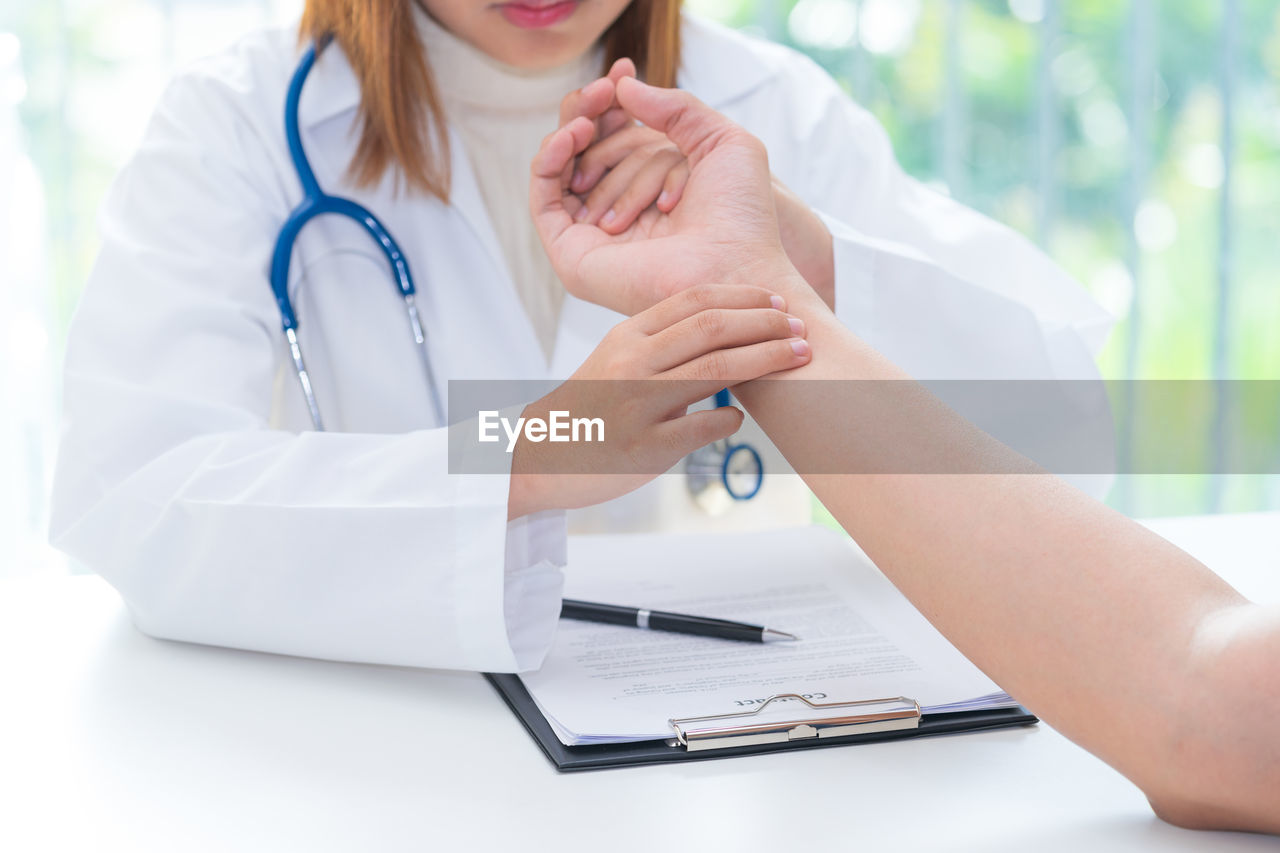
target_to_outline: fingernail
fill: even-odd
[[[656,203],[660,206],[666,205],[669,201],[670,195],[666,190],[660,193]]]
[[[601,225],[610,225],[616,218],[616,214],[615,210],[611,209],[601,218]]]
[[[779,295],[775,294],[771,294],[770,301],[773,308],[780,311],[786,310],[786,301]]]
[[[584,204],[577,212],[574,217],[576,222],[580,222],[584,221],[587,217],[589,212],[587,207]]]
[[[583,178],[582,173],[579,171],[575,170],[570,181],[570,187],[575,189],[581,186]]]
[[[798,318],[793,317],[789,317],[788,321],[790,328],[794,335],[800,337],[804,337],[805,331],[805,325],[803,321]]]
[[[811,350],[809,344],[803,339],[791,341],[791,347],[795,355],[799,357],[805,357],[811,354]]]

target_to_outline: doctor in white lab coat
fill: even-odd
[[[508,521],[508,476],[447,474],[446,430],[433,420],[425,379],[382,255],[358,227],[344,220],[316,220],[303,231],[294,253],[290,289],[327,433],[313,432],[292,368],[267,278],[272,247],[281,224],[302,195],[282,130],[284,93],[299,56],[296,30],[260,32],[176,78],[162,99],[138,152],[116,180],[102,214],[103,246],[71,328],[65,370],[65,431],[58,465],[51,532],[54,543],[116,585],[140,628],[155,636],[314,657],[405,665],[500,671],[537,667],[557,623],[568,519],[554,509]],[[898,366],[921,378],[1090,378],[1110,320],[1071,279],[1020,236],[915,183],[898,168],[883,129],[812,62],[798,54],[685,16],[678,83],[764,141],[775,176],[815,211],[831,233],[836,315]],[[448,129],[452,168],[449,203],[384,182],[362,187],[349,176],[361,88],[336,43],[323,52],[302,95],[300,131],[322,187],[371,208],[403,246],[418,283],[433,373],[439,388],[449,379],[564,379],[576,370],[623,315],[565,296],[548,357],[516,292],[471,161],[456,129]],[[596,510],[596,524],[636,529],[696,515],[673,476]]]

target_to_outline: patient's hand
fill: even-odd
[[[631,315],[688,286],[707,281],[740,282],[766,286],[782,278],[792,285],[799,277],[783,249],[774,201],[774,191],[765,149],[760,141],[683,90],[653,88],[628,76],[616,82],[616,102],[630,117],[666,135],[688,161],[689,175],[679,204],[667,214],[651,206],[620,232],[612,235],[594,224],[574,221],[582,204],[570,188],[574,160],[597,136],[597,124],[584,116],[573,120],[545,139],[532,167],[531,210],[540,236],[556,271],[570,293]]]
[[[679,203],[690,174],[688,160],[665,134],[632,120],[615,101],[616,84],[624,77],[636,77],[634,65],[626,58],[617,61],[606,77],[568,95],[561,104],[560,123],[562,127],[581,115],[595,122],[594,142],[576,159],[569,189],[581,203],[574,215],[575,221],[596,226],[610,235],[623,233],[650,207],[669,215]],[[789,190],[776,176],[772,177],[773,198],[783,247],[792,264],[829,306],[834,307],[834,258],[832,237],[823,220],[798,196]]]

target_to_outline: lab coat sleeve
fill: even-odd
[[[289,188],[264,151],[279,150],[279,140],[257,138],[252,121],[237,116],[236,82],[188,76],[166,94],[138,152],[111,189],[102,216],[102,247],[73,323],[65,362],[64,431],[53,498],[51,535],[56,545],[104,576],[121,592],[139,628],[158,637],[328,659],[428,667],[512,671],[536,667],[548,648],[558,619],[566,537],[563,513],[548,513],[507,523],[508,475],[462,476],[448,474],[446,429],[391,434],[291,433],[270,427],[273,387],[285,377],[277,317],[266,278],[271,246],[288,205]]]
[[[801,195],[819,214],[833,235],[837,315],[851,329],[914,376],[927,379],[1096,378],[1095,360],[1113,321],[1076,282],[1025,238],[907,177],[896,161],[886,132],[870,114],[853,103],[824,71],[805,58],[792,64],[793,86],[804,89],[804,96],[791,99],[797,156],[804,160]]]

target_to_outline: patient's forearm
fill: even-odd
[[[958,648],[1047,722],[1121,770],[1143,788],[1158,810],[1175,821],[1280,831],[1280,667],[1280,622],[1248,604],[1222,580],[1174,546],[1025,461],[922,392],[907,407],[879,408],[873,382],[816,400],[801,379],[906,379],[902,373],[844,328],[799,287],[788,292],[788,310],[805,320],[814,355],[808,367],[738,387],[734,392],[799,472],[873,470],[877,453],[889,448],[907,458],[938,461],[936,469],[991,472],[965,475],[879,474],[804,474],[817,496],[889,577]],[[1236,812],[1221,811],[1223,803],[1244,804]]]

